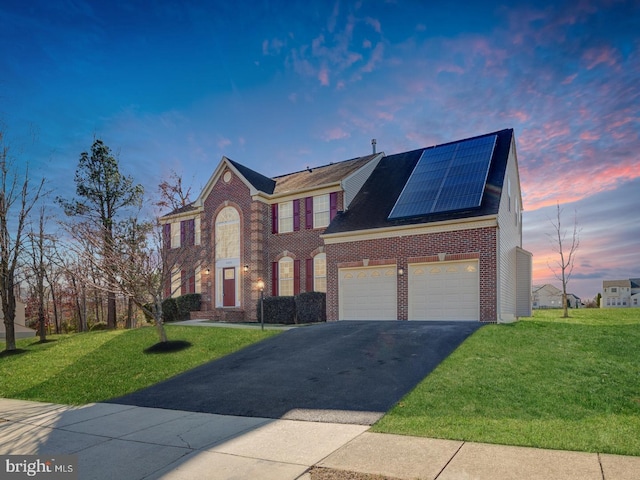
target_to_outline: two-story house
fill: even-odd
[[[623,280],[603,280],[603,291],[600,306],[602,308],[617,308],[640,307],[640,278],[634,278]]]
[[[345,209],[384,154],[374,154],[366,156],[269,178],[225,157],[220,162],[198,198],[190,205],[163,217],[165,244],[173,250],[193,249],[191,254],[181,255],[187,260],[172,273],[172,286],[166,288],[166,296],[193,293],[202,293],[202,310],[197,317],[244,321],[256,320],[257,282],[261,279],[265,284],[265,295],[293,295],[306,291],[326,292],[326,256],[320,235],[339,211]]]
[[[551,284],[545,284],[543,285],[534,285],[532,292],[532,305],[534,309],[563,308],[562,299],[562,290]],[[580,308],[581,304],[582,304],[580,298],[573,294],[569,293],[567,295],[567,306],[570,308]]]
[[[166,242],[174,249],[192,249],[191,260],[174,270],[172,292],[202,294],[202,311],[196,317],[244,321],[255,320],[259,281],[264,282],[266,295],[293,295],[306,291],[321,291],[327,294],[327,320],[447,320],[514,321],[517,317],[531,315],[531,255],[522,248],[522,202],[513,130],[504,130],[481,136],[394,155],[374,154],[276,177],[267,177],[224,156],[194,204],[164,216]]]

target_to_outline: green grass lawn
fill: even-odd
[[[25,352],[0,357],[0,397],[42,401],[67,404],[83,404],[102,401],[129,393],[151,385],[213,359],[220,357],[275,334],[277,332],[266,330],[192,327],[167,325],[166,329],[169,340],[183,340],[192,344],[189,348],[169,353],[145,354],[144,350],[157,342],[156,330],[152,327],[128,330],[92,332],[72,335],[53,335],[49,337],[52,341],[40,345],[37,338],[17,340],[17,347]]]
[[[509,325],[486,325],[473,335],[374,426],[373,431],[481,442],[640,456],[640,309],[583,309],[570,311],[570,319],[562,319],[558,310],[536,311],[534,317]]]

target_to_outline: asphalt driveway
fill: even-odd
[[[371,424],[378,419],[451,353],[471,334],[483,324],[476,322],[352,322],[343,321],[292,329],[220,359],[208,363],[150,387],[109,401],[113,403],[239,416],[294,419],[342,423]]]

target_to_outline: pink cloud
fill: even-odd
[[[548,165],[533,172],[524,168],[522,174],[523,201],[527,210],[533,210],[554,205],[558,202],[562,204],[578,201],[598,193],[613,190],[620,184],[640,177],[640,172],[632,159],[628,159],[622,164],[604,164],[599,168],[572,168],[568,164],[561,167]]]
[[[379,20],[369,17],[365,18],[365,22],[373,28],[377,33],[381,33],[381,24]]]
[[[367,63],[360,71],[367,72],[372,72],[377,64],[382,60],[383,55],[384,51],[384,47],[382,43],[378,43],[373,50],[369,59]]]
[[[218,148],[222,150],[231,145],[232,143],[230,139],[222,137],[218,139],[217,144]]]
[[[615,49],[610,47],[600,47],[588,49],[582,57],[586,63],[586,67],[589,71],[601,64],[611,67],[618,67],[618,59],[619,55]]]
[[[515,110],[517,111],[512,111],[507,114],[508,119],[509,118],[514,118],[518,121],[523,123],[529,121],[530,117],[529,113],[523,110]]]
[[[350,137],[350,134],[339,127],[334,128],[329,130],[325,132],[323,136],[323,140],[328,141],[332,141]]]
[[[376,117],[382,120],[389,121],[393,121],[395,117],[394,116],[392,113],[386,112],[378,112],[376,115]]]
[[[602,137],[594,132],[586,131],[580,135],[580,139],[582,140],[589,141],[596,141],[598,140]]]
[[[318,73],[318,81],[319,79],[321,85],[324,86],[328,86],[329,84],[329,72],[327,68],[326,67],[322,67],[320,71]]]
[[[446,72],[451,73],[464,74],[465,72],[463,68],[458,65],[453,64],[449,63],[445,63],[436,67],[436,72],[439,73]]]

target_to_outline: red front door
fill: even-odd
[[[232,307],[236,305],[236,294],[235,267],[229,268],[223,268],[223,306],[228,307]]]

